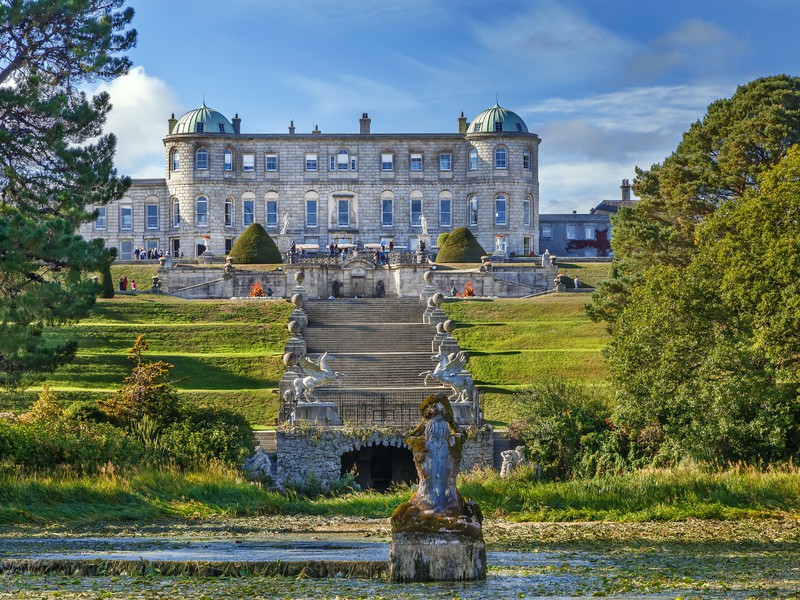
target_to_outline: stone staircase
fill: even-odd
[[[436,363],[431,359],[434,328],[421,322],[425,307],[418,299],[383,299],[365,298],[361,299],[310,300],[303,305],[309,321],[303,334],[310,359],[327,352],[335,357],[330,367],[346,374],[346,379],[331,382],[324,388],[332,390],[379,390],[390,398],[396,390],[420,390],[420,400],[433,391],[444,388],[431,380],[425,387],[420,372],[433,369]]]

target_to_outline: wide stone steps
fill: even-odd
[[[429,352],[435,332],[433,328],[424,324],[394,324],[370,323],[353,325],[335,324],[318,325],[311,323],[303,333],[308,353],[321,353],[326,351],[334,354],[344,352]]]
[[[333,370],[344,373],[346,378],[332,381],[325,386],[331,388],[399,388],[422,387],[424,378],[419,376],[420,372],[431,370],[435,367],[435,361],[431,360],[431,352],[417,353],[373,354],[366,353],[334,354],[335,360],[329,364]],[[316,355],[309,355],[310,358],[316,358]]]
[[[421,323],[425,307],[420,301],[413,299],[338,299],[334,300],[310,300],[305,303],[304,308],[311,324],[350,324],[373,323]]]

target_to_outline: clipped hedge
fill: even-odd
[[[253,223],[245,229],[235,242],[229,254],[237,264],[278,264],[282,262],[281,254],[275,243],[265,229],[258,223]]]
[[[437,263],[477,263],[481,262],[481,257],[487,254],[470,230],[465,227],[458,227],[452,231],[440,247],[436,260]]]

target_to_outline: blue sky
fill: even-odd
[[[244,133],[286,132],[291,119],[301,132],[317,126],[325,133],[355,133],[362,111],[371,114],[373,132],[454,132],[460,111],[470,118],[496,103],[517,112],[540,137],[540,196],[542,212],[585,212],[603,198],[617,198],[621,178],[633,179],[635,166],[648,167],[669,155],[692,122],[702,117],[709,102],[732,95],[737,86],[758,77],[782,73],[798,75],[800,4],[794,0],[707,0],[656,2],[637,0],[512,0],[504,1],[466,0],[341,1],[325,0],[130,0],[139,36],[137,48],[130,53],[135,68],[126,77],[98,86],[111,92],[114,109],[106,128],[119,137],[117,164],[120,172],[136,177],[164,177],[163,139],[170,113],[180,114],[204,102],[230,117],[239,112]]]

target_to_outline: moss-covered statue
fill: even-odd
[[[422,421],[405,439],[412,451],[419,478],[419,486],[408,502],[399,505],[392,516],[392,544],[390,556],[390,578],[395,581],[434,581],[486,579],[486,556],[482,530],[482,516],[479,506],[474,502],[464,500],[457,489],[457,478],[461,461],[464,432],[455,422],[450,402],[444,394],[427,397],[420,406]]]

